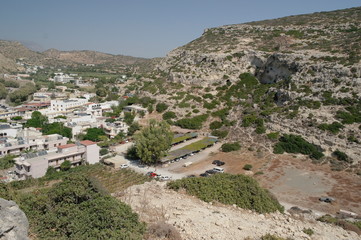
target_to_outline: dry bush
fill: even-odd
[[[360,229],[356,226],[353,224],[343,220],[338,220],[336,224],[337,225],[341,227],[346,230],[351,231],[353,231],[360,235],[361,235],[361,229]]]
[[[146,239],[148,240],[152,240],[156,238],[158,239],[171,240],[182,240],[181,236],[177,229],[173,226],[163,221],[159,221],[161,222],[158,222],[149,226],[148,231],[146,235]]]

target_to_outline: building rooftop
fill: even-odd
[[[67,145],[61,145],[57,147],[60,149],[64,149],[76,146],[76,144],[65,144]]]
[[[83,140],[85,141],[80,141],[81,144],[87,146],[92,145],[97,143],[89,140]]]

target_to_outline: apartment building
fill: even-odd
[[[65,145],[69,139],[58,134],[44,135],[43,137],[39,131],[40,135],[36,135],[28,136],[26,138],[26,134],[20,134],[15,138],[0,138],[0,157],[10,154],[15,154],[15,155],[19,154],[23,151],[30,150],[49,150],[56,149],[58,146]]]
[[[77,98],[70,98],[72,99],[64,100],[51,100],[50,111],[55,112],[67,112],[79,107],[81,107],[88,103],[88,101],[87,99]]]
[[[99,162],[99,148],[96,143],[88,140],[78,142],[75,144],[69,144],[58,146],[56,152],[46,151],[41,151],[34,153],[29,153],[22,156],[16,159],[16,169],[15,171],[19,179],[36,178],[43,177],[49,167],[53,167],[58,170],[60,169],[60,165],[65,161],[70,161],[73,167],[81,165],[85,163],[93,164]]]
[[[70,76],[67,74],[61,73],[62,72],[58,73],[55,73],[54,80],[54,82],[67,83],[71,81],[74,81],[75,80],[74,76]]]

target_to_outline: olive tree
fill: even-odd
[[[143,128],[140,132],[135,135],[136,147],[136,152],[142,162],[148,164],[157,163],[160,159],[166,155],[171,146],[172,141],[173,137],[173,133],[170,130],[170,126],[164,121],[159,122],[155,120],[149,120],[149,126]]]

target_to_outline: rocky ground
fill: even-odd
[[[121,199],[130,205],[140,216],[143,221],[152,224],[160,222],[168,223],[176,228],[184,240],[196,240],[215,239],[219,240],[244,239],[257,239],[269,233],[275,235],[286,238],[297,239],[313,239],[317,240],[342,239],[350,239],[354,240],[361,239],[356,233],[346,231],[338,227],[315,221],[310,215],[302,215],[292,216],[288,214],[275,213],[273,214],[258,214],[248,210],[241,209],[235,206],[227,206],[216,203],[212,204],[204,202],[194,197],[182,193],[178,193],[165,187],[165,183],[153,181],[144,184],[131,187],[124,192],[118,194]],[[311,237],[303,232],[304,229],[312,229],[314,233]]]
[[[4,199],[0,198],[0,240],[24,240],[28,239],[27,234],[28,236],[28,230],[29,224],[26,216],[23,211],[21,211],[16,203],[12,201],[8,201]]]

